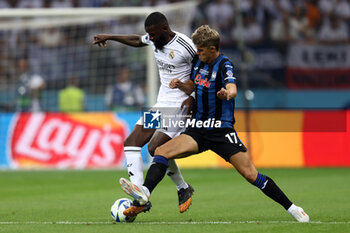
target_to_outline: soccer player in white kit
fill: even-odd
[[[135,47],[152,46],[159,72],[161,85],[158,93],[157,102],[151,109],[154,111],[160,108],[175,109],[171,114],[185,115],[193,102],[187,94],[179,89],[171,89],[169,85],[172,79],[177,78],[184,82],[189,79],[191,71],[191,62],[196,53],[192,40],[182,33],[172,31],[169,26],[166,18],[161,12],[153,12],[145,19],[145,30],[147,34],[142,36],[138,35],[123,35],[99,34],[94,37],[94,44],[105,47],[107,40],[111,40]],[[143,128],[143,119],[141,117],[130,134],[124,142],[124,149],[129,176],[132,183],[140,186],[144,183],[143,172],[143,166],[141,152],[141,148],[149,141],[148,149],[152,157],[156,148],[178,135],[183,129],[179,127],[174,129],[149,129]],[[174,160],[168,163],[170,164],[167,173],[176,186],[178,191],[179,203],[179,211],[182,213],[186,211],[191,204],[194,190],[189,184],[185,182]],[[147,211],[152,207],[149,201],[143,211]],[[139,203],[134,201],[134,205]]]

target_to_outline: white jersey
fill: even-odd
[[[173,39],[160,50],[156,49],[153,42],[149,38],[148,34],[141,37],[143,43],[152,46],[158,68],[160,77],[160,88],[158,94],[157,102],[183,102],[188,96],[184,92],[177,88],[172,89],[168,86],[172,79],[177,78],[183,82],[187,81],[190,77],[192,60],[196,53],[196,50],[192,40],[185,35],[181,33],[175,32],[176,34]]]

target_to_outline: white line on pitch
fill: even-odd
[[[137,222],[131,223],[129,224],[148,225],[185,225],[208,224],[214,224],[212,225],[219,224],[274,224],[298,224],[298,222],[294,221],[196,221],[187,221],[185,222]],[[48,222],[32,221],[29,221],[25,222],[0,222],[0,225],[56,225],[54,224],[61,225],[105,225],[118,224],[120,223],[108,222],[74,222],[66,221]],[[326,222],[316,221],[312,221],[307,224],[336,224],[334,225],[341,224],[346,224],[344,225],[350,224],[350,222]]]

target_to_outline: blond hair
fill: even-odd
[[[218,51],[220,47],[220,37],[219,33],[215,30],[211,28],[207,25],[203,25],[198,28],[195,31],[192,35],[191,37],[194,44],[199,47],[206,47],[215,46]]]

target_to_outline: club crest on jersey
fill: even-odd
[[[214,80],[216,79],[216,75],[217,75],[216,71],[213,71],[211,76],[211,80],[215,81]]]
[[[197,74],[195,80],[194,79],[195,84],[205,87],[209,88],[211,84],[211,83],[207,78],[203,79],[205,80],[201,79],[201,75],[199,74]]]
[[[169,57],[172,59],[174,59],[175,55],[174,51],[172,51],[169,53]]]

